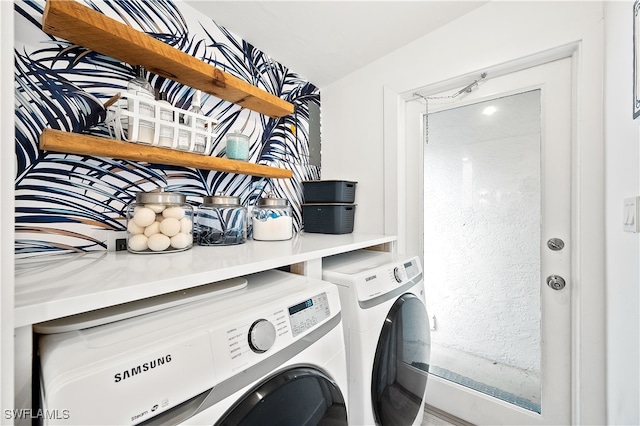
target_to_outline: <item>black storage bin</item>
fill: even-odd
[[[340,180],[323,180],[318,181],[303,181],[304,203],[353,203],[355,200],[355,191],[357,182]]]
[[[355,204],[303,204],[303,228],[305,232],[315,233],[336,234],[344,234],[353,232],[354,224]]]

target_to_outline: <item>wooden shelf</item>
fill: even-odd
[[[295,107],[290,103],[175,48],[75,1],[63,0],[48,0],[45,7],[42,26],[44,32],[133,65],[142,65],[149,71],[257,112],[273,117],[282,117],[293,113]]]
[[[72,133],[51,129],[45,129],[40,137],[39,146],[42,150],[101,157],[106,157],[159,164],[172,165],[263,177],[278,178],[291,178],[293,172],[289,170],[240,161],[214,157],[169,149],[126,142],[88,135]]]

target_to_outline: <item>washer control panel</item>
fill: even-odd
[[[248,362],[252,355],[257,354],[262,354],[268,351],[282,338],[290,334],[290,328],[287,321],[286,307],[278,307],[272,310],[268,309],[256,314],[251,321],[244,321],[240,323],[236,323],[232,326],[226,329],[226,340],[231,361],[236,366],[240,366]]]
[[[292,331],[294,337],[304,332],[330,316],[330,308],[328,298],[326,293],[322,293],[288,308],[289,317]]]
[[[248,338],[250,349],[257,353],[263,353],[270,349],[274,344],[276,337],[276,328],[271,322],[265,319],[259,319],[253,323],[249,329]]]
[[[276,350],[286,344],[290,344],[290,340],[319,324],[331,316],[329,297],[327,293],[323,292],[313,297],[287,307],[280,304],[276,309],[266,309],[254,320],[236,324],[226,330],[226,339],[231,362],[236,368],[246,364],[253,356],[267,353],[272,347]]]

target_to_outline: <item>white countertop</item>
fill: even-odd
[[[15,306],[15,328],[79,313],[155,296],[196,286],[319,258],[395,241],[396,235],[364,234],[355,233],[339,235],[300,233],[291,240],[270,242],[249,240],[243,245],[211,247],[194,246],[191,250],[175,253],[140,255],[122,251],[35,257],[16,261]]]

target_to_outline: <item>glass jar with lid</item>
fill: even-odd
[[[197,239],[198,244],[203,246],[220,245],[233,245],[245,243],[247,234],[247,208],[241,205],[239,197],[233,196],[219,195],[204,197],[203,203],[198,207],[198,211],[196,217],[196,226],[198,234]]]
[[[227,158],[237,160],[244,161],[248,161],[249,157],[249,137],[241,133],[236,131],[226,135],[226,152]]]
[[[186,195],[175,192],[160,191],[141,192],[136,195],[136,202],[130,204],[127,209],[127,251],[134,253],[161,253],[181,251],[189,249],[193,246],[193,221],[194,215],[192,207],[186,203]]]
[[[261,198],[254,207],[252,211],[252,234],[254,240],[270,241],[285,240],[291,239],[293,235],[293,226],[292,209],[288,200],[281,198],[269,198]]]

